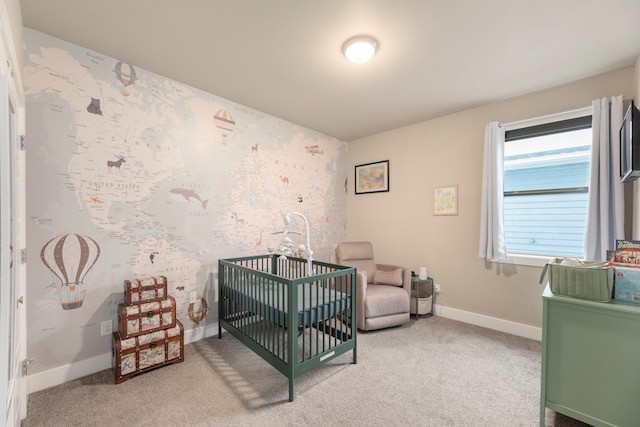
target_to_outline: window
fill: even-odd
[[[591,130],[591,112],[581,111],[580,116],[534,124],[525,122],[507,124],[505,137],[504,160],[504,224],[506,249],[509,255],[552,256],[584,257],[585,233],[587,222],[589,177],[592,137]]]

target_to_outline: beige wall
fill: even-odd
[[[350,142],[348,149],[349,162],[352,172],[354,165],[389,159],[390,163],[390,192],[354,195],[353,172],[349,179],[349,192],[347,204],[347,239],[352,240],[372,240],[378,262],[401,264],[416,270],[421,266],[428,266],[429,274],[441,285],[442,293],[437,303],[442,306],[537,327],[541,326],[541,295],[543,288],[538,283],[541,268],[485,263],[478,254],[484,126],[491,120],[508,122],[551,114],[590,106],[592,99],[621,94],[627,99],[634,97],[634,68],[628,68],[552,89],[495,103]],[[459,185],[459,216],[433,216],[433,187]]]

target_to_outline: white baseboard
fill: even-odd
[[[532,326],[470,312],[442,306],[435,305],[435,314],[439,316],[499,331],[539,341],[542,339],[542,329],[537,327]]]
[[[32,393],[65,383],[99,371],[112,368],[112,353],[106,353],[104,354],[38,373],[28,375],[28,393]],[[185,345],[218,334],[218,324],[216,323],[199,327],[186,331],[184,337]]]

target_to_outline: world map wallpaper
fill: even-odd
[[[33,374],[111,353],[111,336],[101,336],[100,323],[112,319],[114,331],[125,280],[166,275],[169,295],[176,299],[177,317],[194,340],[204,337],[206,327],[217,323],[217,260],[226,258],[278,252],[283,240],[285,214],[298,211],[308,219],[314,259],[334,262],[334,246],[345,237],[346,222],[347,143],[149,72],[134,65],[25,28],[25,65],[27,181],[28,307],[28,354],[35,359]],[[287,235],[295,245],[306,243],[305,223],[295,215]]]

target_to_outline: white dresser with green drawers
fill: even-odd
[[[544,426],[546,407],[594,426],[640,427],[640,305],[620,302],[600,303],[552,294],[548,285],[543,294],[542,363],[540,414],[540,426]]]

